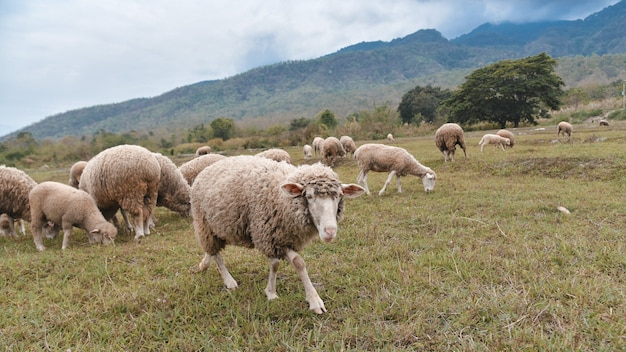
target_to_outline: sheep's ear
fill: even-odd
[[[285,183],[280,186],[281,191],[287,195],[291,197],[296,197],[301,195],[304,188],[302,185],[295,183]]]
[[[364,188],[358,185],[354,184],[342,184],[342,188],[343,194],[346,198],[356,198],[360,196],[365,192]]]
[[[95,229],[89,232],[92,234],[97,233],[99,233],[101,232],[100,229]]]

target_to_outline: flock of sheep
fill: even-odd
[[[226,244],[255,248],[270,259],[270,273],[265,293],[268,299],[275,299],[277,271],[281,259],[289,261],[297,271],[305,289],[306,298],[312,311],[321,315],[326,309],[310,280],[303,259],[299,253],[309,241],[317,236],[324,242],[330,242],[337,237],[339,219],[344,215],[344,198],[355,198],[369,191],[367,177],[369,171],[390,173],[378,195],[383,194],[393,177],[397,178],[398,192],[402,192],[401,177],[411,174],[421,178],[426,193],[434,190],[437,176],[433,170],[421,164],[403,148],[382,144],[366,143],[357,148],[351,137],[316,138],[303,148],[304,158],[320,157],[323,163],[293,165],[289,154],[281,149],[270,149],[252,156],[228,157],[212,153],[209,146],[198,149],[194,158],[178,167],[167,157],[135,145],[122,145],[106,149],[87,161],[79,161],[72,166],[68,184],[48,181],[37,183],[25,171],[0,165],[0,228],[3,234],[17,236],[13,220],[30,220],[35,248],[44,251],[43,237],[52,238],[63,230],[62,249],[67,249],[73,226],[85,230],[90,243],[108,244],[114,241],[120,227],[116,214],[120,212],[127,230],[134,231],[136,241],[150,234],[150,227],[156,221],[153,214],[155,206],[163,206],[184,216],[192,216],[195,236],[205,254],[199,265],[199,270],[204,270],[214,260],[226,287],[233,290],[238,284],[229,273],[220,255]],[[463,131],[457,124],[447,123],[435,132],[435,143],[446,161],[454,161],[456,145],[460,146],[467,157]],[[357,184],[343,184],[332,169],[337,157],[348,156],[355,157],[359,170]],[[513,147],[515,141],[512,133],[503,129],[496,134],[486,134],[480,141],[481,152],[486,144],[493,144],[502,148]],[[571,137],[572,127],[567,122],[558,125],[558,133]],[[25,234],[22,221],[17,227]],[[389,135],[387,140],[393,143],[393,136]]]

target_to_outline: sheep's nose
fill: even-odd
[[[325,232],[328,236],[333,237],[336,235],[336,231],[337,231],[336,227],[333,227],[329,226],[324,229]]]

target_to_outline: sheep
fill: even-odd
[[[312,157],[313,153],[313,149],[310,145],[306,144],[305,144],[303,148],[304,159],[306,160],[310,160]]]
[[[282,149],[276,148],[273,148],[266,150],[256,154],[255,156],[260,157],[262,157],[270,159],[277,161],[284,161],[287,163],[291,164],[291,158],[289,154],[289,153]]]
[[[481,152],[484,151],[484,146],[488,144],[493,144],[496,148],[500,146],[504,152],[505,148],[505,145],[508,146],[510,145],[510,141],[508,138],[502,137],[496,134],[485,134],[481,139],[478,144],[480,145]]]
[[[203,155],[210,154],[212,150],[210,146],[206,145],[208,146],[202,146],[196,149],[195,156],[197,157]]]
[[[512,132],[505,129],[500,129],[496,134],[502,137],[507,138],[509,139],[510,143],[511,144],[507,146],[512,149],[515,143],[515,137],[513,133]]]
[[[392,134],[390,133],[387,135],[387,139],[389,143],[391,143],[395,141],[395,140]]]
[[[569,123],[565,121],[561,121],[557,126],[557,140],[562,132],[563,136],[567,135],[568,136],[568,140],[570,139],[573,131],[573,126]]]
[[[344,149],[346,155],[349,154],[353,156],[355,149],[356,151],[356,146],[354,140],[349,136],[345,135],[340,137],[340,142]]]
[[[31,210],[31,226],[35,245],[38,251],[45,250],[42,237],[42,231],[50,222],[61,225],[64,232],[62,247],[64,251],[69,245],[69,239],[73,226],[86,230],[90,243],[99,243],[108,244],[113,242],[117,234],[117,228],[106,220],[98,208],[94,199],[86,192],[58,182],[46,181],[35,186],[29,193],[29,199]]]
[[[314,287],[307,273],[304,260],[298,252],[317,234],[323,242],[330,242],[337,237],[337,224],[344,212],[344,198],[356,198],[364,192],[363,188],[354,184],[341,184],[336,173],[319,162],[312,165],[305,164],[298,167],[285,163],[262,158],[246,156],[236,156],[219,161],[203,170],[196,179],[192,187],[191,199],[194,230],[200,246],[205,254],[199,265],[199,271],[205,270],[214,258],[226,288],[233,289],[238,286],[223,263],[220,252],[227,244],[255,248],[270,259],[270,272],[267,286],[264,291],[269,300],[276,299],[276,278],[280,259],[288,260],[295,267],[303,284],[310,310],[320,315],[327,310]]]
[[[390,183],[393,176],[397,176],[398,192],[402,193],[401,184],[401,176],[413,175],[421,177],[425,192],[429,192],[434,190],[437,176],[433,170],[421,164],[409,153],[403,148],[379,144],[362,144],[354,153],[359,169],[359,174],[357,180],[357,184],[362,184],[368,196],[370,193],[367,183],[367,175],[369,171],[382,172],[390,172],[382,189],[379,191],[379,195],[383,194],[386,188]]]
[[[340,157],[345,155],[346,153],[340,141],[335,137],[329,137],[324,140],[323,145],[322,154],[323,162],[329,166],[333,166],[336,158],[338,156]]]
[[[29,220],[31,216],[28,196],[29,192],[38,184],[26,173],[19,169],[2,165],[0,168],[0,214],[4,214],[13,219],[25,219]]]
[[[312,143],[313,150],[316,157],[320,154],[322,153],[323,149],[324,138],[320,137],[315,137]]]
[[[80,178],[87,163],[87,161],[78,161],[71,166],[70,171],[70,175],[68,183],[71,186],[77,189],[79,188],[79,184]]]
[[[438,148],[444,155],[444,162],[446,162],[450,159],[453,163],[457,143],[462,148],[466,159],[467,158],[466,149],[466,145],[464,139],[464,133],[462,128],[457,123],[446,123],[437,129],[435,136],[435,143]]]
[[[169,158],[159,153],[152,153],[159,163],[161,171],[157,196],[156,206],[162,206],[178,213],[183,216],[190,216],[190,185],[184,177],[180,170],[176,166]]]
[[[158,159],[148,150],[140,146],[132,145],[120,145],[103,150],[87,162],[80,181],[79,188],[90,194],[95,200],[98,207],[106,219],[112,219],[120,207],[133,216],[134,220],[135,239],[138,240],[150,234],[149,223],[153,210],[156,205],[161,172],[161,168]]]
[[[607,120],[603,119],[602,119],[600,120],[599,121],[599,126],[609,126],[609,122]]]
[[[179,169],[185,179],[190,186],[192,185],[196,177],[203,169],[212,164],[227,157],[219,154],[206,154],[193,159],[186,162],[179,167]]]

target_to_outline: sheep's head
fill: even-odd
[[[117,234],[117,228],[112,224],[108,222],[103,222],[100,227],[89,232],[90,243],[95,243],[107,245],[114,243],[115,238]]]
[[[425,192],[430,192],[434,190],[436,181],[436,174],[433,172],[428,172],[422,177],[422,181],[424,188]]]

